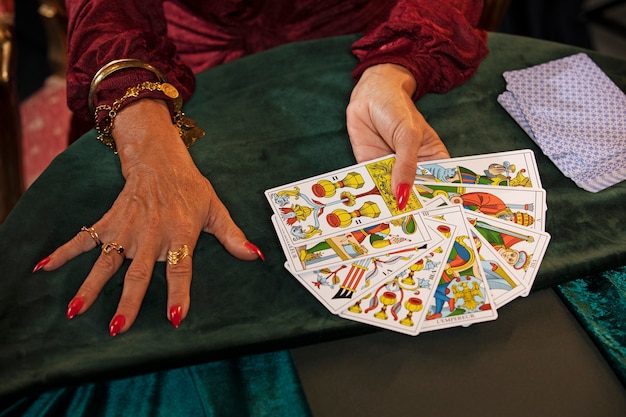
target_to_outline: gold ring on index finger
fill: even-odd
[[[173,265],[175,265],[182,261],[183,259],[189,255],[189,250],[188,246],[185,244],[183,245],[182,245],[180,249],[176,251],[168,251],[167,254],[167,260],[168,264]]]
[[[89,233],[89,234],[96,244],[96,247],[101,245],[102,243],[100,239],[98,234],[93,226],[88,228],[84,226],[80,228],[81,232],[85,232]]]
[[[125,257],[124,253],[124,249],[122,245],[121,245],[116,242],[107,242],[102,245],[102,254],[107,255],[113,251],[117,252],[119,254],[123,256],[121,257]]]

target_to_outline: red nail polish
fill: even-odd
[[[125,323],[125,317],[122,315],[116,315],[110,325],[109,332],[110,336],[116,336],[124,325]]]
[[[83,298],[79,297],[74,297],[70,302],[67,309],[66,316],[68,320],[70,320],[77,315],[79,311],[80,311],[84,304],[84,302]]]
[[[396,196],[398,207],[399,210],[403,210],[406,206],[408,202],[408,201],[411,188],[410,184],[402,183],[397,186],[396,192]]]
[[[169,312],[170,320],[172,324],[175,328],[179,328],[180,325],[182,320],[182,307],[180,306],[172,306]]]
[[[38,262],[34,268],[32,272],[34,273],[38,271],[51,261],[50,257],[46,257]]]
[[[261,250],[255,245],[252,243],[248,241],[247,241],[245,242],[244,243],[245,247],[249,249],[252,252],[257,254],[261,260],[265,261],[265,257]]]

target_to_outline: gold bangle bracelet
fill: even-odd
[[[93,114],[95,110],[94,98],[97,87],[105,78],[119,70],[129,68],[138,68],[145,69],[154,73],[157,77],[159,82],[164,83],[167,81],[162,72],[152,65],[138,59],[127,58],[123,59],[114,60],[106,64],[101,68],[98,71],[94,76],[91,82],[88,97],[88,103],[90,111]]]

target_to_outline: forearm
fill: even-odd
[[[416,100],[430,92],[443,93],[468,80],[473,74],[488,52],[486,45],[486,33],[476,28],[482,9],[482,0],[465,1],[449,0],[438,1],[436,6],[429,0],[399,0],[387,19],[368,33],[353,45],[353,53],[359,58],[360,63],[353,72],[354,79],[358,79],[366,69],[374,65],[389,63],[400,65],[408,69],[413,75],[418,84],[412,98]]]
[[[69,23],[68,26],[68,105],[82,120],[92,120],[93,116],[87,108],[87,99],[90,85],[93,77],[99,69],[110,61],[123,58],[135,58],[151,64],[160,70],[171,84],[177,88],[185,100],[189,99],[194,87],[194,78],[190,70],[176,60],[174,45],[167,39],[166,25],[161,1],[155,2],[148,7],[141,0],[66,0]],[[99,85],[94,98],[95,104],[109,103],[122,96],[127,89],[144,81],[157,81],[156,76],[150,72],[142,69],[132,68],[121,71],[108,77]],[[146,97],[163,98],[157,94],[145,94]]]

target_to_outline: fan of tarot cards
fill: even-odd
[[[265,194],[273,210],[272,220],[286,257],[285,268],[332,313],[347,319],[411,335],[427,331],[471,324],[497,319],[497,309],[518,297],[529,294],[550,239],[545,230],[546,194],[542,188],[534,154],[530,149],[423,162],[418,165],[413,186],[406,208],[399,210],[391,188],[391,171],[396,158],[392,155],[267,190]]]

